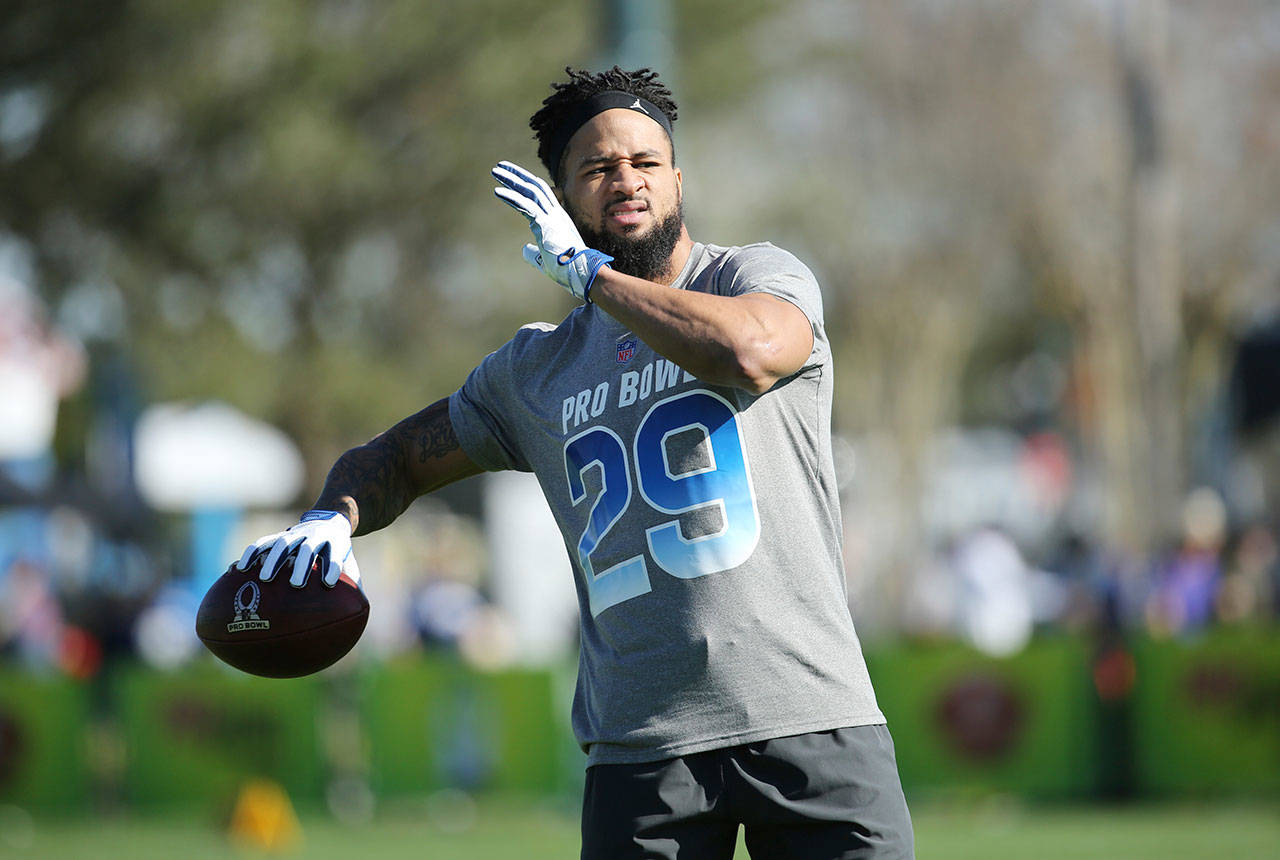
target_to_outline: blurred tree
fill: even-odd
[[[599,64],[608,53],[601,2],[510,0],[282,0],[250,4],[213,0],[55,4],[14,0],[0,14],[0,238],[21,241],[35,259],[36,286],[66,323],[98,351],[126,350],[154,398],[224,398],[283,427],[303,445],[315,487],[337,452],[456,387],[479,359],[529,319],[559,319],[572,305],[521,262],[524,226],[491,198],[489,168],[500,157],[536,164],[527,120],[567,65]],[[681,5],[681,22],[703,92],[731,93],[746,84],[730,48],[740,25],[775,4],[697,0]]]
[[[34,248],[39,288],[64,319],[93,341],[126,343],[155,397],[225,397],[284,426],[300,442],[317,472],[341,449],[454,387],[472,365],[555,292],[531,290],[517,253],[491,261],[495,236],[518,248],[519,226],[491,203],[488,167],[501,156],[533,160],[526,120],[566,61],[585,50],[593,31],[587,3],[362,1],[195,2],[6,3],[0,29],[0,226]]]
[[[1083,457],[1086,488],[1097,487],[1105,506],[1082,525],[1114,546],[1145,554],[1176,527],[1178,507],[1192,477],[1189,438],[1222,381],[1229,340],[1259,310],[1274,304],[1280,267],[1280,90],[1280,9],[1259,1],[1212,8],[1157,0],[1117,0],[1109,5],[811,1],[788,5],[743,36],[741,52],[754,58],[759,85],[746,102],[702,129],[688,150],[704,172],[687,178],[693,220],[706,222],[713,241],[775,240],[809,260],[827,290],[827,325],[837,351],[838,423],[847,434],[891,440],[897,458],[863,458],[869,472],[888,469],[884,499],[871,499],[878,562],[862,573],[873,578],[917,567],[928,532],[921,501],[930,441],[962,415],[960,394],[1035,349],[1047,349],[1071,376],[1047,418],[1072,435]],[[699,205],[698,185],[714,189],[714,202]],[[1042,345],[1017,332],[1053,333]]]
[[[1072,378],[1037,414],[1071,433],[1108,507],[1093,526],[1114,544],[1148,550],[1171,525],[1169,513],[1194,475],[1188,452],[1196,421],[1225,375],[1228,340],[1259,308],[1275,303],[1280,251],[1280,7],[1258,0],[1221,6],[1145,0],[1071,4],[938,3],[933,0],[686,0],[671,5],[682,116],[676,132],[694,238],[727,244],[771,239],[811,262],[827,292],[827,321],[839,361],[837,419],[844,433],[889,440],[899,456],[863,461],[889,475],[874,510],[880,574],[915,566],[927,525],[921,504],[931,440],[965,414],[1008,422],[1018,414],[961,400],[999,401],[1009,367],[1039,349]],[[155,397],[223,397],[286,428],[303,443],[316,482],[337,451],[449,390],[521,321],[559,318],[571,305],[519,261],[524,226],[490,199],[488,169],[498,157],[534,162],[526,120],[565,64],[596,64],[607,54],[600,2],[370,0],[41,3],[13,0],[0,13],[0,241],[16,238],[33,252],[38,286],[65,323],[101,344],[127,344]]]

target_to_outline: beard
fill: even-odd
[[[618,272],[651,281],[658,280],[670,274],[672,253],[681,236],[683,225],[683,200],[679,200],[675,209],[648,232],[639,236],[619,235],[605,231],[598,232],[580,222],[585,219],[574,218],[582,237],[589,247],[612,256],[614,260],[609,265]]]

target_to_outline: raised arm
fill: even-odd
[[[351,523],[354,537],[388,526],[418,497],[458,480],[481,472],[460,447],[449,414],[448,398],[444,398],[399,422],[367,443],[345,452],[331,468],[314,508],[341,512]]]
[[[614,271],[608,267],[600,269],[590,290],[591,301],[620,322],[661,355],[704,381],[742,388],[758,395],[770,389],[776,382],[800,370],[813,348],[813,330],[804,312],[787,300],[764,293],[725,296],[679,290]]]
[[[517,165],[503,161],[491,173],[500,184],[494,195],[528,219],[535,242],[524,246],[524,258],[579,299],[592,302],[624,325],[661,355],[704,381],[737,387],[759,394],[800,369],[813,350],[813,329],[804,311],[784,298],[757,292],[726,296],[681,290],[614,270],[609,264],[615,258],[589,247],[558,197],[544,180]],[[646,150],[639,155],[588,160],[588,164],[608,163],[610,195],[636,195],[666,163],[656,150]],[[677,272],[693,245],[683,228],[669,268]],[[606,170],[592,167],[588,175]],[[618,210],[615,214],[628,214],[636,210]]]

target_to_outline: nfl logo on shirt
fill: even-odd
[[[630,361],[633,357],[635,353],[637,342],[635,338],[628,338],[617,343],[617,351],[616,362],[619,364],[624,364]]]

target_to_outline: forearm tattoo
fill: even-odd
[[[432,459],[439,459],[458,449],[459,444],[446,406],[443,410],[443,415],[437,416],[432,420],[423,422],[417,440],[420,463],[425,463]]]
[[[409,458],[415,456],[419,465],[442,459],[459,448],[448,412],[448,400],[444,399],[403,420],[367,443],[344,453],[329,471],[323,491],[316,503],[317,508],[342,511],[355,523],[354,534],[361,535],[383,528],[397,517],[420,495],[446,483],[455,476],[441,475],[439,480],[422,482],[423,477],[430,479],[430,473],[413,469]]]

